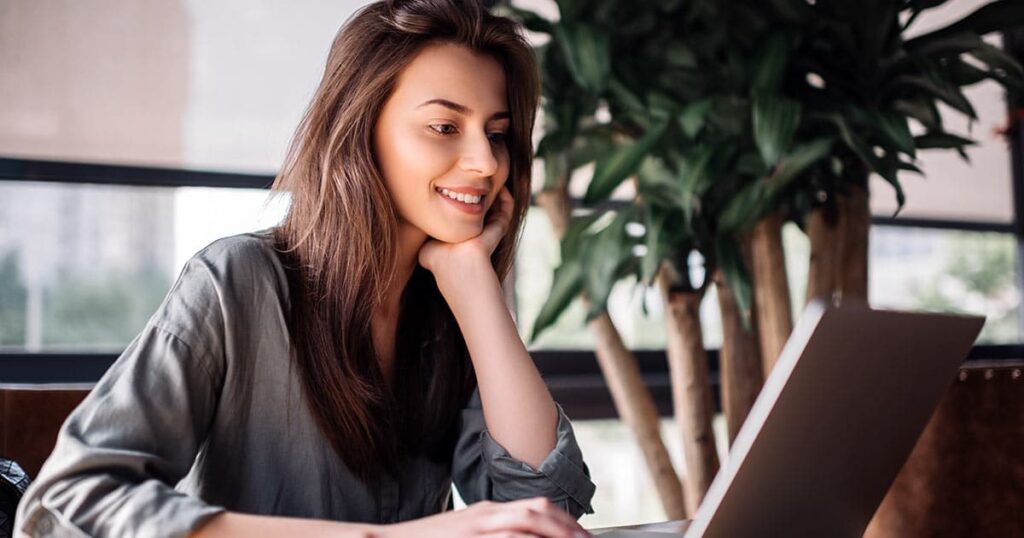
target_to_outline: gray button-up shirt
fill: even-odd
[[[221,238],[197,253],[188,262],[155,314],[61,428],[55,448],[21,501],[15,527],[30,536],[183,536],[222,510],[345,521],[387,523],[423,517],[447,509],[452,482],[466,502],[545,496],[575,516],[593,512],[590,502],[595,489],[564,411],[558,406],[557,445],[537,470],[514,458],[488,435],[476,391],[459,418],[459,435],[450,461],[413,460],[397,480],[381,479],[365,485],[349,471],[320,432],[304,401],[302,386],[288,353],[289,336],[285,320],[289,295],[284,270],[272,246],[269,230]]]

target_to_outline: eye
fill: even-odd
[[[428,126],[432,130],[444,136],[454,134],[455,130],[455,126],[452,124],[432,124]],[[451,128],[451,131],[445,131],[437,128]]]
[[[503,132],[494,132],[490,134],[492,143],[499,144],[503,144],[506,142],[507,134]]]

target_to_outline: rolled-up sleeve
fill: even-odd
[[[86,398],[62,425],[54,450],[21,501],[15,521],[17,532],[32,536],[185,536],[222,509],[174,489],[174,485],[188,473],[210,426],[218,399],[222,365],[222,322],[217,287],[201,259],[191,259],[156,312]]]
[[[463,500],[470,504],[481,500],[507,501],[540,496],[545,497],[577,518],[586,513],[594,513],[591,503],[595,490],[569,420],[561,406],[556,403],[558,417],[556,429],[556,445],[537,469],[513,457],[487,433],[478,391],[474,391],[469,403],[461,413],[460,426],[453,462],[453,480]]]

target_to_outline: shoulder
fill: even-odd
[[[273,245],[273,237],[271,229],[261,230],[228,236],[217,239],[195,253],[190,263],[198,261],[214,268],[226,270],[232,269],[237,270],[244,268],[256,268],[260,266],[272,266],[279,263]]]
[[[159,324],[179,337],[196,331],[197,327],[222,332],[226,321],[230,319],[236,320],[259,311],[265,306],[276,308],[287,304],[287,282],[282,265],[274,248],[272,231],[268,229],[219,238],[204,247],[188,259],[164,300],[155,317]]]
[[[219,289],[234,296],[250,294],[254,290],[273,290],[281,294],[287,294],[287,280],[282,262],[274,245],[274,238],[272,228],[257,231],[223,237],[212,242],[194,254],[187,262],[183,272],[198,271],[204,273]]]

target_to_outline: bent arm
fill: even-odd
[[[521,340],[503,298],[500,285],[493,270],[472,272],[479,280],[462,276],[459,285],[442,290],[465,337],[479,385],[460,417],[459,436],[453,460],[453,476],[460,493],[468,503],[484,500],[507,501],[537,496],[545,497],[574,516],[593,512],[590,502],[595,491],[567,415],[554,401]]]
[[[224,512],[211,518],[190,535],[190,538],[211,538],[257,536],[268,538],[291,538],[297,536],[312,538],[371,538],[379,535],[380,527],[376,525],[337,522],[322,520],[254,515],[230,512]]]
[[[513,457],[537,469],[556,445],[556,430],[558,415],[554,401],[521,340],[512,317],[505,304],[500,284],[493,270],[473,271],[474,281],[468,282],[464,279],[456,285],[441,290],[454,314],[465,339],[476,374],[488,433]]]
[[[183,536],[224,509],[174,489],[174,485],[188,473],[210,427],[219,397],[223,367],[221,349],[222,319],[216,286],[202,261],[193,259],[185,268],[161,306],[79,406],[69,416],[59,432],[55,448],[19,504],[16,522],[19,531],[32,536]]]

